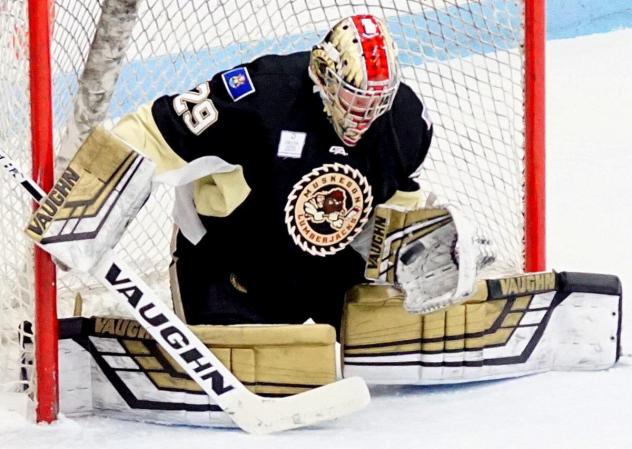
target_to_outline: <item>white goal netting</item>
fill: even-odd
[[[399,49],[405,82],[417,92],[428,107],[435,127],[435,138],[422,173],[423,188],[470,211],[478,226],[493,240],[498,250],[497,271],[516,271],[523,267],[524,101],[523,70],[524,6],[521,0],[150,0],[140,1],[138,17],[108,112],[109,123],[160,95],[190,89],[217,72],[266,53],[286,53],[309,49],[341,16],[369,12],[385,18]],[[21,346],[16,332],[21,321],[33,318],[33,286],[32,248],[22,232],[30,211],[29,198],[3,172],[0,176],[0,390],[31,390],[33,385],[20,380]],[[28,24],[25,0],[0,0],[0,144],[27,172],[30,168],[30,129],[28,79]],[[79,79],[90,50],[104,0],[57,0],[52,7],[53,125],[56,146],[72,111]],[[167,268],[169,259],[171,192],[158,188],[126,235],[118,251],[169,301]],[[84,314],[88,315],[111,308],[102,290],[88,278],[58,272],[59,316],[70,316],[77,291],[85,298]]]

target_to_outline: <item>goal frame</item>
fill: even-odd
[[[525,157],[524,250],[525,272],[540,271],[546,269],[545,236],[545,14],[546,0],[525,0],[524,98],[525,118]],[[51,45],[51,0],[28,0],[29,46],[30,55],[29,70],[31,126],[32,138],[32,178],[46,191],[50,190],[54,182],[53,151],[52,76],[50,51]],[[35,252],[35,313],[34,322],[36,331],[34,335],[35,341],[36,421],[41,422],[51,422],[56,419],[59,407],[58,374],[58,325],[56,305],[57,296],[55,266],[48,254],[36,247]]]
[[[32,144],[32,178],[46,193],[51,189],[54,181],[53,122],[52,101],[52,75],[50,51],[51,45],[51,0],[28,0],[29,44],[29,85]],[[59,409],[58,360],[58,335],[56,269],[50,255],[35,245],[34,264],[35,302],[34,307],[35,379],[37,387],[35,393],[35,413],[37,422],[51,422],[56,419]]]

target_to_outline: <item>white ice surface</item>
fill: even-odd
[[[605,372],[543,374],[514,380],[490,382],[446,388],[381,387],[373,390],[373,402],[366,411],[327,425],[269,436],[248,436],[239,431],[159,426],[97,418],[61,419],[53,425],[34,425],[15,413],[0,411],[0,449],[97,448],[101,449],[216,448],[332,449],[413,448],[504,448],[632,448],[632,333],[623,331],[623,358],[615,368]],[[622,280],[625,292],[632,284],[632,194],[632,58],[632,29],[547,43],[548,257],[548,266],[555,269],[618,274]],[[624,324],[628,324],[632,305],[624,300]]]

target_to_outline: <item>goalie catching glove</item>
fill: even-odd
[[[476,236],[474,230],[468,221],[459,210],[453,207],[437,207],[410,209],[399,206],[385,204],[377,207],[373,224],[373,234],[365,272],[366,278],[381,283],[389,283],[400,287],[405,294],[404,306],[410,313],[426,314],[463,301],[470,295],[475,286],[477,272],[495,259],[488,240]]]
[[[119,241],[127,225],[136,215],[150,194],[154,168],[154,163],[145,158],[116,136],[102,128],[96,128],[85,141],[46,197],[32,215],[26,230],[27,235],[67,267],[87,271],[100,261],[103,255]]]

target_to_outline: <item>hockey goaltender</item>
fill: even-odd
[[[335,381],[336,377],[359,375],[372,384],[442,384],[502,378],[552,370],[605,369],[619,357],[621,286],[616,276],[555,272],[515,275],[477,281],[477,271],[494,260],[493,242],[472,227],[465,211],[432,201],[433,194],[419,190],[418,171],[431,145],[433,127],[424,105],[402,80],[396,50],[383,21],[371,15],[356,15],[340,20],[310,52],[266,56],[219,73],[186,92],[164,96],[122,118],[112,131],[95,128],[28,225],[27,233],[67,266],[88,271],[113,247],[150,192],[152,182],[163,182],[176,188],[175,236],[170,277],[174,310],[239,379],[258,395],[287,396]],[[136,322],[120,317],[61,319],[61,409],[65,414],[90,413],[168,423],[226,426],[231,420]],[[342,370],[336,371],[335,340],[341,342]]]

